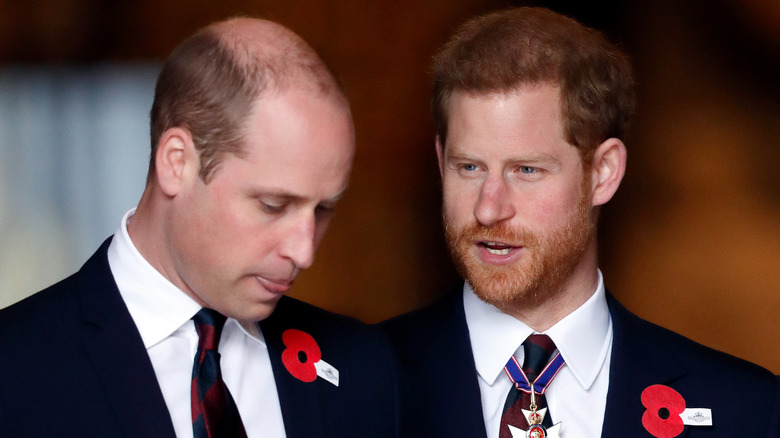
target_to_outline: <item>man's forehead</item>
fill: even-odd
[[[479,100],[502,99],[508,99],[520,95],[544,89],[551,91],[556,100],[560,102],[561,94],[561,90],[559,84],[553,81],[545,81],[543,82],[522,82],[510,88],[504,89],[491,89],[485,90],[457,88],[453,90],[450,100],[450,106],[453,100]]]

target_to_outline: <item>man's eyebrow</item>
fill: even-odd
[[[253,195],[259,197],[271,197],[276,198],[281,200],[284,199],[290,200],[302,198],[302,196],[296,194],[283,189],[272,188],[268,188],[256,187],[251,190]]]
[[[448,161],[456,160],[456,161],[460,160],[481,162],[484,161],[475,155],[467,153],[466,151],[462,151],[455,148],[445,151],[445,160]]]
[[[502,161],[506,163],[527,163],[531,164],[536,163],[561,163],[560,159],[550,154],[534,152],[534,153],[525,154],[506,157]],[[462,153],[454,150],[452,154],[447,154],[446,160],[464,160],[480,162],[484,161],[483,159],[466,153]]]
[[[256,188],[252,190],[252,195],[255,197],[266,197],[273,198],[276,200],[290,202],[295,202],[304,201],[311,198],[304,195],[291,192],[285,189],[277,188]],[[343,197],[347,190],[345,189],[333,197],[321,199],[320,203],[329,203],[334,204]]]
[[[559,163],[562,161],[560,159],[550,154],[544,153],[533,153],[525,155],[519,155],[505,160],[509,162],[528,163],[537,163],[541,162],[552,163]]]

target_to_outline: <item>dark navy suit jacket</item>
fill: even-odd
[[[110,238],[75,275],[0,312],[0,438],[57,437],[175,437],[173,426],[152,366],[137,329],[120,295],[109,268],[106,254]],[[333,314],[284,296],[270,317],[260,323],[268,348],[280,401],[286,433],[289,438],[318,437],[398,437],[399,404],[395,366],[391,348],[379,331],[352,319]],[[291,327],[311,334],[322,350],[322,358],[341,372],[338,387],[320,378],[309,384],[295,378],[282,363],[282,333]]]
[[[770,372],[753,364],[708,348],[639,318],[620,305],[609,293],[608,304],[613,324],[613,340],[608,391],[602,437],[618,438],[653,437],[643,428],[642,417],[645,411],[640,398],[644,389],[655,384],[669,385],[683,396],[687,407],[712,409],[713,427],[687,427],[679,437],[725,437],[746,436],[779,438],[780,434],[777,427],[780,392],[778,382]],[[454,437],[485,438],[486,434],[481,405],[478,381],[463,307],[462,292],[448,294],[433,306],[393,318],[380,325],[388,333],[398,352],[411,395],[410,412],[420,437]],[[770,432],[770,420],[774,425]]]

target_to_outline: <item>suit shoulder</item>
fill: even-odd
[[[460,291],[450,291],[434,302],[428,305],[391,318],[382,322],[378,325],[385,330],[392,332],[404,331],[407,329],[412,329],[417,330],[436,326],[451,319],[459,313],[463,313],[462,303]]]
[[[264,335],[281,336],[287,329],[296,329],[306,332],[322,343],[344,344],[356,347],[362,345],[383,345],[387,343],[379,330],[355,318],[332,312],[311,304],[289,297],[282,297],[273,313],[266,320],[259,322]]]
[[[396,350],[403,356],[419,357],[429,354],[433,345],[440,346],[451,343],[455,338],[468,333],[460,293],[449,293],[428,306],[408,312],[379,323],[378,326],[390,340]]]
[[[0,309],[0,332],[14,327],[55,326],[63,321],[79,318],[81,310],[79,303],[81,299],[81,292],[87,289],[98,291],[102,295],[113,295],[109,292],[114,292],[118,295],[108,263],[107,250],[112,238],[109,237],[76,273],[4,309]],[[110,287],[114,290],[107,291]]]
[[[75,286],[77,282],[75,274],[18,302],[0,310],[0,333],[7,333],[14,336],[19,335],[7,332],[22,327],[39,325],[44,320],[49,321],[73,314],[76,305]]]
[[[674,352],[680,361],[695,363],[696,369],[710,368],[714,371],[731,375],[742,375],[746,377],[751,376],[767,383],[775,384],[775,375],[768,370],[754,363],[700,343],[678,333],[650,322],[642,320],[648,325],[649,329],[654,331],[657,338],[669,354]]]
[[[426,333],[433,329],[436,324],[434,322],[437,312],[435,306],[430,306],[415,310],[393,317],[376,325],[392,339],[397,340],[413,337],[418,333]]]
[[[647,350],[647,354],[662,358],[673,358],[687,367],[701,375],[729,375],[735,378],[743,379],[745,384],[749,382],[768,385],[773,388],[776,384],[776,378],[770,371],[756,364],[735,356],[702,344],[683,335],[641,318],[628,311],[614,300],[610,305],[614,325],[615,345],[625,348],[632,343],[641,342]]]
[[[330,311],[309,303],[304,302],[294,298],[284,296],[279,302],[276,308],[269,319],[276,320],[280,320],[284,319],[287,322],[295,321],[296,324],[302,325],[323,326],[345,330],[366,328],[367,325],[355,318]]]

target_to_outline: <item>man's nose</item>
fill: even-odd
[[[477,202],[474,208],[474,216],[481,225],[488,226],[492,226],[509,219],[513,217],[515,213],[515,208],[511,201],[511,189],[503,177],[497,176],[489,175],[482,184]]]
[[[300,217],[296,217],[290,227],[286,230],[286,234],[282,239],[282,256],[291,260],[297,269],[302,270],[310,267],[313,263],[316,246],[315,238],[316,226],[315,216],[313,212],[301,212]]]

